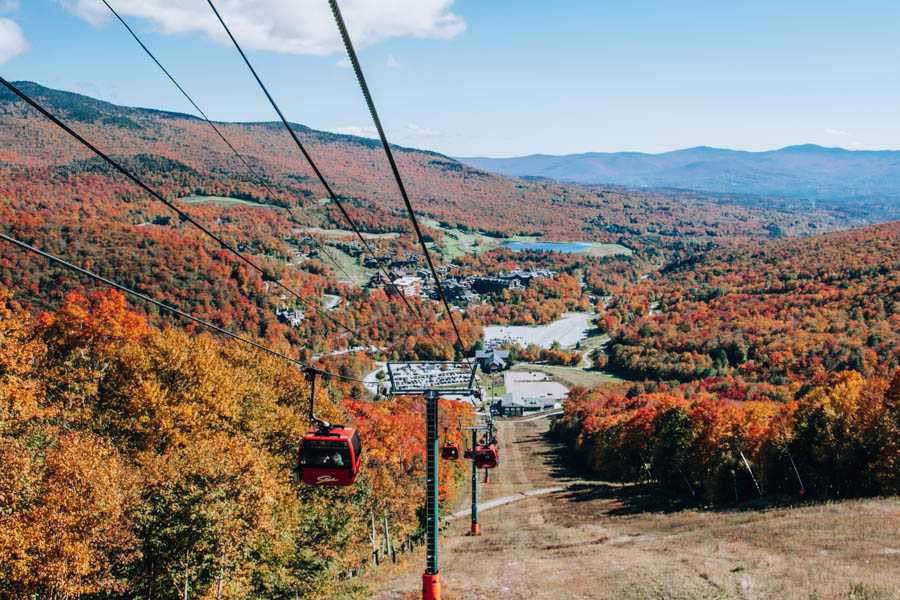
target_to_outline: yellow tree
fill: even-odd
[[[65,433],[53,445],[42,451],[32,451],[8,440],[0,445],[0,458],[5,466],[0,472],[0,500],[4,509],[0,524],[0,551],[9,561],[0,561],[0,581],[25,595],[56,599],[127,589],[122,570],[135,557],[132,523],[134,477],[107,443],[88,433]]]
[[[877,440],[872,438],[873,411],[879,410],[873,404],[873,395],[867,392],[870,385],[857,371],[834,373],[825,384],[813,390],[798,401],[795,413],[794,438],[797,449],[798,464],[810,472],[811,487],[817,487],[823,494],[856,495],[875,492],[874,483],[864,466],[871,464]]]
[[[13,430],[23,423],[44,415],[42,387],[35,373],[35,365],[44,353],[44,345],[33,337],[30,315],[22,313],[21,308],[10,301],[10,293],[4,288],[0,287],[0,433]]]
[[[123,295],[115,290],[94,293],[87,298],[75,293],[68,295],[62,307],[55,313],[42,313],[38,318],[37,331],[47,348],[41,367],[48,400],[54,405],[63,425],[84,426],[92,419],[101,381],[123,346],[140,341],[147,333],[147,325],[142,317],[130,311]]]
[[[142,343],[129,345],[121,351],[103,380],[102,401],[106,423],[104,429],[113,435],[123,437],[135,451],[164,451],[171,446],[184,446],[198,437],[207,437],[219,431],[234,431],[238,426],[243,396],[251,376],[245,371],[231,369],[221,356],[221,344],[207,334],[192,337],[173,328],[160,332],[155,331],[146,336]]]
[[[262,539],[274,533],[273,513],[279,491],[265,455],[237,437],[221,433],[159,455],[145,455],[142,466],[146,478],[143,495],[145,507],[141,521],[143,577],[139,592],[150,594],[155,589],[165,595],[177,595],[183,599],[200,598],[244,597],[248,591],[252,566],[247,560],[252,550],[260,544]]]

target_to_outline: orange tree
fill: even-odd
[[[157,329],[129,310],[118,293],[69,296],[60,310],[33,318],[2,294],[0,304],[0,511],[0,597],[83,597],[128,598],[160,595],[192,598],[319,597],[339,570],[358,564],[368,554],[367,523],[370,512],[388,515],[398,534],[415,524],[414,499],[420,488],[417,473],[423,460],[415,442],[422,410],[413,402],[375,405],[359,397],[333,402],[325,385],[318,389],[317,412],[333,422],[358,421],[367,461],[357,485],[340,489],[311,488],[292,481],[298,443],[308,428],[309,384],[296,366],[237,343],[223,343],[209,335]],[[452,498],[456,474],[448,469],[443,482],[447,499]],[[441,408],[448,419],[467,413],[465,407],[450,404]]]
[[[764,400],[735,401],[729,389],[712,392],[683,385],[665,394],[638,393],[630,397],[608,390],[573,389],[564,405],[564,415],[552,427],[553,434],[569,445],[586,469],[609,479],[632,481],[650,477],[678,494],[692,492],[705,500],[723,502],[757,494],[754,478],[764,492],[805,493],[821,497],[893,494],[900,490],[897,472],[900,423],[900,370],[890,382],[879,378],[866,379],[856,372],[838,372],[820,380],[797,400],[783,404]]]

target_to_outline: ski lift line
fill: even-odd
[[[246,344],[307,369],[314,369],[318,372],[328,376],[343,380],[364,383],[363,380],[322,370],[244,337],[224,329],[209,322],[178,309],[95,273],[78,266],[54,255],[41,250],[8,235],[0,233],[0,239],[40,256],[63,267],[81,274],[119,290],[193,322],[200,324],[216,332]]]
[[[308,303],[309,299],[303,297],[252,261],[244,256],[233,247],[220,237],[208,229],[150,187],[140,179],[68,126],[38,103],[0,75],[0,82],[11,91],[48,119],[83,145],[89,149],[155,199],[160,201],[175,212],[182,218],[194,226],[262,275],[263,281],[270,281],[289,293],[303,303]],[[360,334],[334,318],[326,312],[310,305],[314,312],[324,317],[346,331],[362,340]]]
[[[149,57],[162,71],[213,130],[245,167],[250,174],[266,189],[271,197],[278,196],[265,180],[256,172],[243,155],[239,152],[222,132],[197,104],[178,82],[149,49],[119,13],[111,6],[107,0],[101,0],[126,29]],[[315,244],[354,285],[360,286],[355,280],[326,249],[311,232],[308,228],[297,220],[289,208],[285,208],[291,220],[302,228]]]
[[[383,275],[390,281],[390,277],[382,261],[376,254],[355,223],[344,206],[319,169],[280,109],[228,27],[212,1],[207,0],[207,2],[261,89],[311,168],[356,235],[360,239],[369,255],[374,259]],[[420,314],[412,306],[408,299],[394,286],[397,293],[410,312],[422,326],[423,330],[437,346],[441,346],[432,333],[428,331]]]
[[[329,0],[330,7],[343,41],[346,50],[355,72],[361,90],[381,140],[385,152],[419,242],[436,285],[441,300],[444,306],[456,336],[459,347],[460,356],[466,357],[466,350],[464,345],[429,251],[423,236],[398,168],[378,115],[371,95],[336,0]]]
[[[763,491],[754,474],[751,468],[750,464],[748,460],[741,449],[739,449],[740,456],[742,459],[745,466],[748,471],[755,486],[760,496],[763,497]]]

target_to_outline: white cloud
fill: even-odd
[[[856,141],[851,144],[851,149],[857,150],[860,149],[865,148],[865,144],[859,141]]]
[[[420,137],[427,136],[433,136],[440,135],[439,131],[425,129],[421,127],[414,123],[407,123],[407,134],[410,136]]]
[[[14,12],[19,9],[19,4],[18,0],[0,0],[0,14],[4,14]]]
[[[280,53],[326,55],[341,51],[343,47],[327,3],[321,0],[221,0],[217,7],[240,44],[247,50],[266,50]],[[343,0],[341,8],[345,22],[357,48],[395,37],[412,36],[422,38],[450,39],[462,33],[466,27],[465,21],[450,10],[454,0]],[[163,33],[179,35],[199,33],[219,43],[231,43],[205,2],[197,0],[116,0],[112,5],[122,16],[146,19]],[[56,0],[80,17],[94,24],[106,22],[110,16],[105,6],[97,0]]]
[[[373,126],[363,126],[350,125],[346,126],[328,129],[329,132],[337,134],[350,135],[361,137],[375,138],[379,138],[376,128]]]
[[[386,67],[393,69],[402,69],[403,65],[398,61],[395,58],[392,54],[389,54],[386,61]]]
[[[0,18],[0,64],[4,63],[19,54],[23,53],[29,49],[29,45],[22,30],[17,23],[7,18]]]
[[[389,130],[386,133],[389,140],[407,140],[418,138],[440,136],[440,131],[425,129],[414,123],[408,123],[405,129]],[[346,126],[332,128],[327,130],[332,133],[379,139],[377,129],[373,126],[346,125]]]
[[[842,130],[834,129],[829,128],[829,129],[824,130],[826,134],[832,136],[846,136],[851,135],[847,132]]]
[[[345,57],[341,59],[336,63],[336,67],[348,69],[352,67],[351,61],[346,57]]]

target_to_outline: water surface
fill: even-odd
[[[565,253],[580,253],[585,251],[591,247],[591,244],[582,242],[515,242],[506,241],[499,245],[512,249],[514,251],[532,250],[560,252]]]

